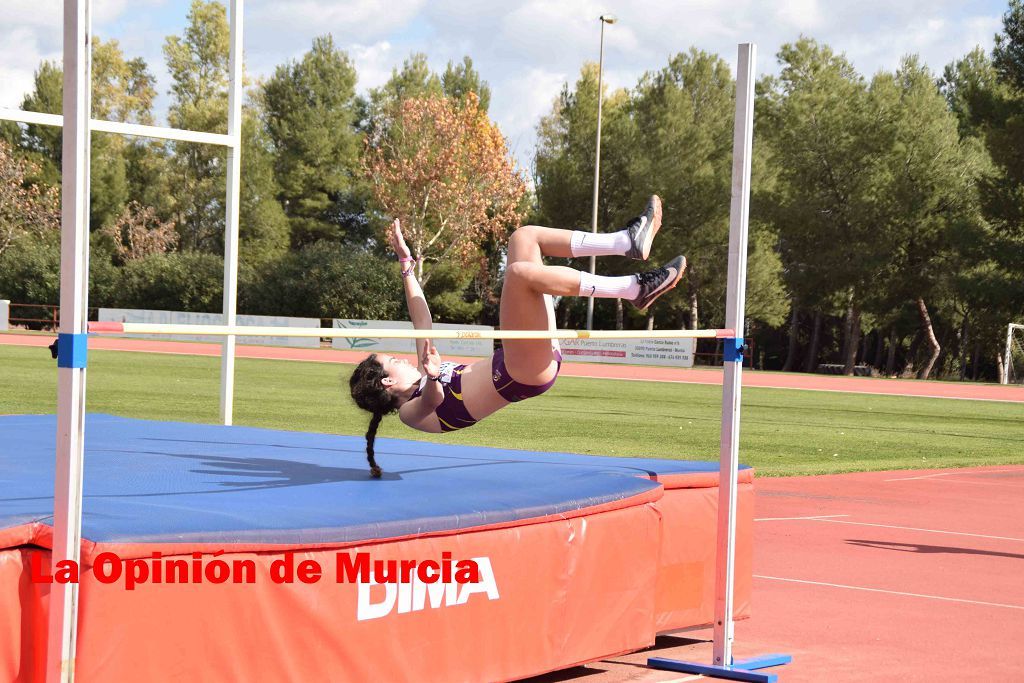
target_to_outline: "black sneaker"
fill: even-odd
[[[643,214],[629,221],[626,228],[630,234],[631,246],[626,255],[637,260],[647,260],[650,254],[652,243],[661,225],[662,213],[661,199],[656,195],[652,195]]]
[[[630,302],[641,311],[645,311],[658,297],[674,288],[681,278],[686,269],[686,260],[684,256],[679,256],[664,266],[655,270],[635,274],[639,284],[640,294]]]

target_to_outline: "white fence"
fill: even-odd
[[[410,339],[384,339],[368,337],[358,338],[333,338],[331,347],[335,349],[365,351],[369,353],[384,352],[415,354],[415,341]],[[433,343],[441,356],[476,356],[485,357],[492,354],[494,347],[493,340],[471,339],[457,339],[453,340],[438,340]],[[412,322],[348,319],[333,319],[333,328],[357,329],[362,328],[393,329],[413,329]],[[434,323],[432,328],[444,330],[494,330],[491,326],[468,325],[454,325]]]
[[[580,362],[687,367],[693,367],[694,361],[695,339],[688,338],[680,339],[636,339],[614,340],[574,339],[560,341],[563,358],[565,362]]]
[[[161,324],[188,324],[219,325],[223,324],[223,315],[218,313],[198,313],[174,311],[100,308],[98,317],[98,321],[109,322],[150,323]],[[321,324],[319,319],[253,315],[237,315],[237,324],[241,326],[270,326],[312,328],[319,328]],[[256,337],[238,336],[237,344],[320,348],[320,338],[282,337]],[[189,335],[123,335],[138,338],[167,340],[219,342],[220,338],[205,337]]]
[[[10,300],[0,300],[0,331],[7,331],[9,328],[9,312]]]

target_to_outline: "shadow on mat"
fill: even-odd
[[[1005,557],[1017,559],[1024,559],[1024,554],[981,550],[966,548],[890,542],[852,539],[846,539],[848,544],[866,547],[898,551],[902,552],[929,553],[967,554],[1000,557]]]
[[[403,475],[422,472],[498,466],[508,464],[508,460],[494,460],[390,471],[385,460],[380,463],[385,470],[379,480],[371,479],[365,467],[330,467],[300,461],[270,458],[222,456],[209,454],[196,454],[134,449],[101,449],[109,453],[121,452],[136,455],[150,455],[197,461],[202,468],[190,469],[190,473],[217,476],[243,477],[247,480],[223,480],[215,483],[222,488],[211,490],[182,491],[124,494],[89,495],[85,498],[126,497],[145,497],[218,493],[281,488],[343,482],[402,481]],[[252,481],[253,478],[264,478],[266,481]],[[377,451],[378,457],[387,454]]]
[[[549,462],[528,458],[517,459],[513,458],[487,458],[480,455],[463,456],[437,453],[423,453],[389,450],[382,444],[388,439],[380,438],[375,449],[376,456],[409,456],[427,459],[468,460],[469,464],[433,467],[422,467],[396,471],[397,474],[425,471],[452,469],[498,464],[515,464],[548,465],[567,467],[593,468],[592,464],[553,461]],[[161,441],[177,443],[186,443],[275,448],[309,451],[318,451],[366,454],[364,449],[331,448],[314,446],[295,446],[280,444],[266,443],[241,442],[143,437],[147,441]],[[652,478],[656,477],[658,473],[639,467],[616,464],[617,469],[631,470]],[[549,454],[543,452],[520,451],[524,453],[535,453],[542,456]],[[585,454],[570,454],[571,456],[591,457]],[[463,448],[474,448],[470,446],[459,445]],[[430,442],[421,442],[430,445],[436,445]],[[550,455],[561,455],[555,452]],[[486,449],[490,447],[480,447]]]
[[[245,481],[228,479],[213,483],[223,488],[208,490],[174,491],[86,495],[85,498],[124,498],[225,493],[241,491],[272,489],[351,481],[362,481],[401,480],[401,473],[385,472],[380,480],[372,480],[366,467],[327,467],[309,463],[269,458],[237,457],[152,451],[102,449],[106,452],[122,452],[137,455],[154,455],[195,461],[201,464],[202,469],[190,469],[190,473],[234,477],[246,477]],[[265,481],[251,481],[262,477]]]

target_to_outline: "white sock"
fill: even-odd
[[[631,247],[631,242],[628,231],[623,230],[613,233],[595,233],[579,231],[573,231],[571,236],[570,249],[573,257],[588,256],[625,255]]]
[[[635,276],[601,276],[582,271],[580,271],[580,296],[590,297],[635,299],[639,294],[639,284]]]

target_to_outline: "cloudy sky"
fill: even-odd
[[[566,80],[573,83],[584,61],[597,61],[600,25],[597,16],[612,12],[619,21],[605,30],[605,78],[611,87],[631,87],[643,72],[663,67],[670,56],[693,46],[719,54],[734,65],[737,42],[757,42],[759,73],[777,71],[774,55],[781,45],[805,34],[842,51],[867,76],[881,69],[893,69],[903,54],[916,53],[936,72],[977,45],[991,49],[1007,0],[506,0],[246,0],[245,5],[245,48],[248,73],[264,77],[277,65],[302,55],[316,35],[327,33],[356,61],[361,91],[380,85],[411,52],[425,52],[435,71],[468,54],[492,89],[491,112],[520,162],[528,167],[534,144],[534,128]],[[61,0],[0,0],[0,107],[18,107],[41,60],[61,57]],[[165,36],[182,32],[189,4],[186,0],[93,0],[93,26],[100,39],[118,39],[128,57],[144,56],[158,80],[160,111],[166,109],[168,82],[161,51]]]

